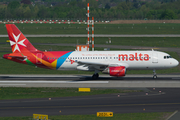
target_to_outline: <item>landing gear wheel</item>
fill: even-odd
[[[155,75],[154,74],[153,79],[157,79],[157,75]]]
[[[97,80],[99,78],[99,74],[97,72],[96,77],[97,75]]]
[[[94,74],[93,73],[92,79],[95,79],[93,80],[98,79],[99,75],[98,73]]]

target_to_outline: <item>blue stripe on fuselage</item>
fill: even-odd
[[[64,62],[66,59],[65,58],[68,58],[69,55],[74,51],[67,53],[66,54],[58,58],[56,68],[57,69],[62,66],[61,66]],[[64,59],[63,58],[64,58]]]

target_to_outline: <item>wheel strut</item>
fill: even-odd
[[[153,79],[156,79],[157,77],[155,70],[153,70]]]

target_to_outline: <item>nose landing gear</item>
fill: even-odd
[[[155,70],[153,70],[153,79],[157,79],[157,76]]]

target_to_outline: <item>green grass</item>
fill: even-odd
[[[174,23],[165,23],[167,24],[161,23],[146,23],[142,24],[95,24],[95,34],[179,34],[180,32],[180,24]],[[19,29],[25,34],[87,34],[87,29],[86,31],[87,25],[88,24],[38,24],[40,23],[36,24],[35,23],[31,24],[16,24]],[[0,34],[7,34],[7,32],[4,24],[0,24]]]
[[[97,37],[96,39],[95,37],[95,46],[96,44],[105,45],[119,45],[136,46],[140,46],[157,47],[180,47],[180,38],[176,38],[166,37],[167,38],[159,37],[161,38],[157,37],[150,38],[148,37],[143,37],[137,38],[139,37],[128,38],[124,37],[120,38],[116,37],[115,38],[111,38],[112,43],[111,44],[107,44],[106,41],[109,41],[109,38],[101,38]],[[28,38],[30,42],[31,41],[32,45],[34,43],[70,43],[77,44],[77,40],[78,42],[78,44],[86,44],[87,38],[76,38],[78,37],[70,38],[71,37],[63,38],[58,38],[52,37],[54,38]]]
[[[111,38],[112,42],[111,44],[108,43],[108,44],[105,42],[109,40],[108,38],[104,38],[98,37],[96,38],[95,39],[95,45],[120,45],[133,46],[139,46],[156,47],[172,47],[176,48],[180,47],[180,38],[176,37],[155,37],[151,38],[145,37],[139,37],[128,38],[124,37],[120,38],[116,37],[115,38]],[[74,38],[68,37],[46,37],[42,38],[28,38],[28,39],[36,48],[36,43],[53,43],[58,44],[65,43],[74,44],[76,45],[78,40],[78,44],[86,44],[87,38],[82,37],[72,37]],[[10,48],[9,42],[5,44],[0,44],[1,48],[0,49],[1,52],[1,49],[5,50],[6,48]],[[10,38],[1,38],[0,43],[4,43]],[[47,44],[48,45],[44,45],[47,50],[53,47],[51,46]],[[56,47],[55,44],[53,48]],[[75,45],[74,47],[73,51],[75,49]],[[61,47],[63,46],[59,46],[57,47]],[[96,47],[95,48],[96,50]]]
[[[153,112],[149,113],[126,113],[118,114],[114,114],[113,117],[107,118],[109,117],[98,117],[94,114],[95,115],[63,115],[53,116],[49,116],[49,119],[54,120],[164,120],[172,114],[172,112]],[[32,117],[0,117],[1,120],[32,120]]]
[[[0,100],[9,99],[20,99],[37,98],[45,98],[62,97],[79,96],[95,95],[102,94],[122,93],[137,92],[143,92],[140,90],[131,90],[111,89],[105,89],[97,88],[99,89],[93,88],[92,87],[90,92],[78,92],[78,88],[30,88],[12,87],[0,87]]]

